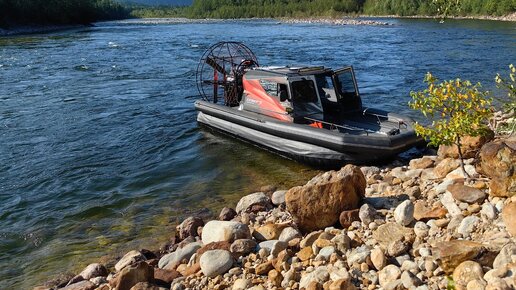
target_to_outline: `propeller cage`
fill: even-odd
[[[222,103],[227,106],[237,106],[242,98],[243,91],[242,78],[245,71],[254,67],[258,67],[258,63],[255,55],[245,44],[238,42],[219,42],[208,48],[201,58],[198,64],[196,74],[196,82],[199,93],[204,100],[214,103]]]

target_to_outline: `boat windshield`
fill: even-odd
[[[293,111],[294,122],[299,123],[307,123],[308,121],[305,117],[313,118],[314,119],[323,120],[323,110],[316,91],[316,87],[313,81],[304,79],[297,81],[293,81],[291,84]]]
[[[357,96],[358,95],[356,91],[355,83],[353,74],[351,70],[347,70],[337,73],[336,75],[336,80],[338,84],[337,86],[339,91],[339,95],[343,98],[352,98]]]

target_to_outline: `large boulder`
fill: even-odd
[[[365,195],[366,180],[362,172],[359,167],[352,165],[347,165],[339,171],[331,171],[320,174],[313,178],[305,185],[291,188],[286,194],[286,205],[287,209],[292,215],[300,230],[308,232],[334,225],[339,220],[339,216],[342,211],[354,209],[358,208],[360,202]]]
[[[511,139],[498,140],[485,144],[481,149],[479,153],[479,161],[477,164],[477,170],[478,172],[491,178],[490,185],[490,194],[494,196],[509,197],[516,194],[516,138],[509,138]]]
[[[125,267],[140,261],[145,261],[146,259],[145,257],[140,251],[132,250],[122,257],[115,265],[115,269],[118,273],[120,271]]]
[[[217,242],[226,241],[231,243],[235,240],[240,239],[247,239],[251,238],[250,230],[249,230],[248,226],[242,223],[233,221],[219,221],[213,220],[205,224],[203,228],[202,235],[202,241],[205,245],[213,242]]]
[[[488,142],[494,138],[494,134],[492,131],[488,131],[484,136],[478,136],[474,137],[470,136],[466,136],[461,138],[461,149],[463,158],[474,158],[477,152],[484,144]],[[447,146],[443,145],[439,146],[438,155],[441,158],[448,158],[446,157],[455,158],[459,158],[458,150],[457,146],[454,144]]]

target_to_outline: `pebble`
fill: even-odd
[[[414,216],[414,206],[410,200],[405,200],[405,201],[398,205],[395,210],[394,213],[394,217],[396,222],[401,225],[406,226],[410,224],[414,219],[413,214]]]
[[[464,237],[469,237],[474,230],[476,226],[480,219],[476,216],[471,216],[465,217],[461,222],[456,231]]]
[[[487,202],[485,202],[482,206],[482,208],[480,212],[482,216],[486,218],[488,221],[493,220],[496,218],[496,209],[491,203]]]
[[[378,272],[379,284],[383,287],[392,282],[397,280],[401,275],[401,271],[400,270],[397,266],[393,265],[387,265],[387,266],[382,269],[382,270]]]
[[[359,213],[359,217],[362,223],[363,223],[366,225],[367,225],[374,221],[377,214],[377,211],[370,205],[366,203],[360,207]]]
[[[370,256],[370,258],[373,265],[377,270],[381,270],[387,265],[387,261],[385,256],[383,252],[380,248],[375,248],[371,251]]]

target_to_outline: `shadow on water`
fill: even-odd
[[[512,23],[478,21],[447,21],[442,25],[433,20],[389,19],[393,26],[333,26],[317,24],[278,24],[273,21],[226,21],[203,23],[140,24],[136,23],[100,23],[88,29],[38,35],[0,38],[0,241],[0,289],[29,289],[64,271],[79,271],[90,262],[108,261],[128,250],[144,247],[153,249],[171,237],[176,224],[189,215],[213,216],[224,206],[234,206],[240,197],[268,185],[286,188],[303,183],[316,174],[316,170],[228,137],[198,128],[193,103],[197,94],[194,77],[197,61],[205,49],[215,42],[223,40],[243,41],[254,50],[262,65],[321,64],[333,67],[354,64],[365,105],[415,115],[406,108],[410,90],[421,90],[423,75],[429,70],[442,79],[460,77],[483,82],[485,89],[493,89],[495,73],[506,71],[509,61],[516,58],[514,47],[515,29]]]

